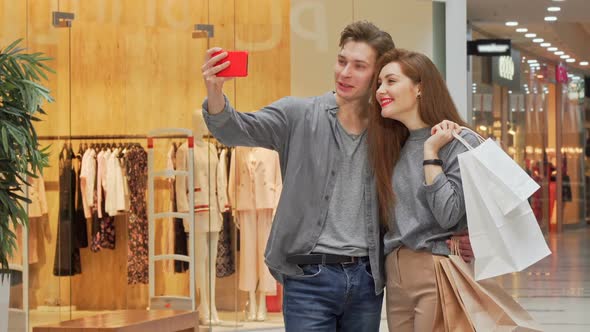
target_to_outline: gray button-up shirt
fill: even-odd
[[[287,263],[286,259],[288,255],[310,253],[317,243],[326,219],[330,198],[334,188],[336,176],[340,166],[341,153],[334,134],[336,127],[338,107],[334,94],[330,92],[320,96],[307,98],[285,97],[253,113],[236,112],[225,97],[225,109],[220,114],[212,115],[207,112],[207,99],[203,104],[203,114],[207,125],[212,134],[222,143],[229,146],[256,146],[275,150],[279,153],[283,183],[283,187],[265,252],[265,260],[274,277],[282,283],[282,275],[302,275],[303,271],[297,265]],[[384,286],[382,233],[379,225],[376,189],[370,167],[365,172],[365,195],[366,199],[365,218],[369,256],[376,293],[380,294]]]

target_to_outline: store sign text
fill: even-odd
[[[512,81],[514,77],[515,70],[515,66],[511,56],[501,56],[499,59],[499,64],[498,68],[499,72],[499,76],[504,79]]]

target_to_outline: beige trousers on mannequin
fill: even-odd
[[[242,211],[238,211],[238,215],[240,226],[240,253],[239,276],[239,290],[251,292],[257,290],[261,292],[274,294],[276,291],[276,282],[270,273],[264,262],[264,254],[265,248],[270,232],[272,221],[272,209],[261,209],[263,210]],[[258,289],[256,288],[258,283]]]
[[[437,304],[437,291],[434,261],[445,257],[437,256],[428,252],[414,251],[404,246],[395,250],[386,257],[386,296],[387,318],[389,331],[402,332],[413,332],[432,331]]]

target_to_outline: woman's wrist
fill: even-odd
[[[430,147],[426,147],[425,145],[424,150],[424,158],[425,160],[430,159],[439,159],[438,154],[438,149],[434,149]]]

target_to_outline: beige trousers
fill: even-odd
[[[433,255],[428,252],[414,251],[404,246],[395,250],[386,257],[386,300],[387,318],[389,331],[402,332],[424,332],[433,330],[434,320],[437,304],[437,294],[436,277],[434,267],[434,262],[445,257]]]
[[[276,293],[276,282],[270,273],[264,261],[264,253],[267,241],[269,236],[272,223],[272,209],[261,209],[263,210],[243,211],[238,211],[238,215],[240,227],[240,251],[239,274],[239,290],[251,292],[257,290],[260,292],[273,294]]]

